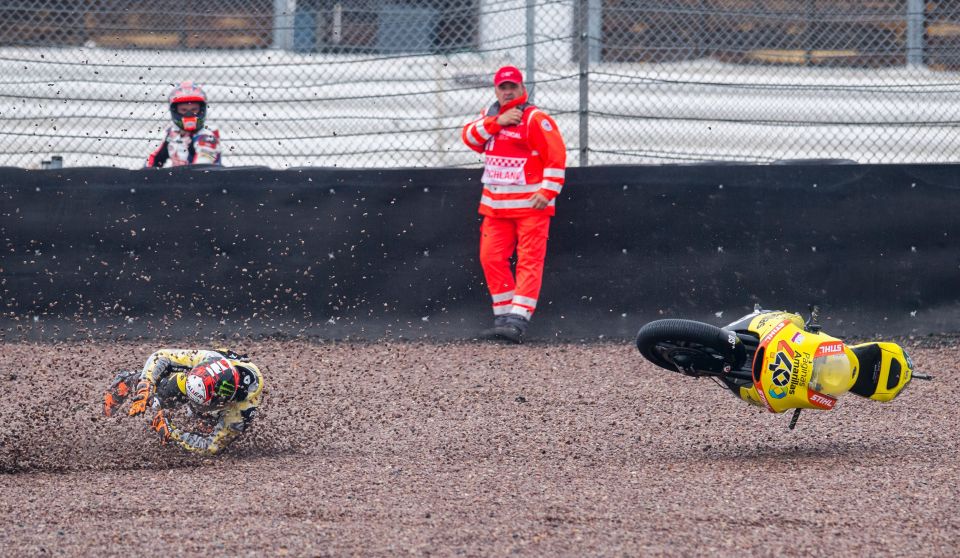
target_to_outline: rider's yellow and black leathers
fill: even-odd
[[[264,384],[262,374],[257,366],[229,352],[225,355],[217,351],[201,350],[161,349],[147,359],[140,377],[156,387],[156,392],[161,406],[166,407],[189,404],[185,396],[186,373],[204,361],[213,358],[226,358],[240,373],[240,385],[234,398],[220,409],[204,410],[191,406],[192,411],[215,424],[211,433],[199,433],[184,431],[169,423],[170,439],[186,450],[197,453],[211,455],[216,454],[231,443],[250,426],[261,400]]]

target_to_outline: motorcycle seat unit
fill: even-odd
[[[896,397],[909,382],[911,378],[912,364],[906,352],[896,345],[889,343],[866,343],[851,347],[859,362],[860,370],[855,385],[849,390],[858,395],[880,401],[889,401]]]

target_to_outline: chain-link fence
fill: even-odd
[[[460,143],[460,127],[493,100],[491,75],[506,62],[524,68],[534,102],[555,117],[567,140],[571,165],[658,163],[718,160],[764,162],[800,158],[850,159],[860,162],[954,161],[960,156],[958,85],[960,58],[960,1],[884,0],[836,1],[814,0],[238,0],[8,0],[0,6],[0,164],[37,168],[52,156],[62,156],[65,165],[141,166],[170,123],[166,95],[176,83],[192,79],[204,86],[210,99],[208,122],[221,130],[226,165],[386,167],[477,165],[479,157]]]

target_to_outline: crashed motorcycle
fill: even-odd
[[[758,305],[753,312],[722,328],[696,321],[680,319],[662,319],[645,324],[638,332],[636,345],[643,357],[659,367],[693,377],[711,377],[742,400],[775,413],[795,411],[788,427],[794,429],[802,409],[832,410],[841,395],[849,391],[862,397],[885,402],[893,400],[915,379],[931,380],[931,376],[917,373],[907,352],[897,344],[889,342],[872,342],[850,345],[821,331],[817,321],[819,310],[814,306],[807,321],[798,313],[761,310]]]

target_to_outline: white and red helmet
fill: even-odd
[[[225,357],[215,357],[202,362],[188,373],[186,380],[185,391],[191,402],[201,407],[218,407],[229,402],[236,396],[240,382],[240,373]]]
[[[206,95],[200,86],[191,81],[187,81],[182,83],[171,91],[168,98],[172,121],[181,129],[185,131],[194,131],[202,129],[204,123],[207,100]],[[176,107],[179,103],[195,102],[199,103],[200,107],[197,115],[180,115]]]

